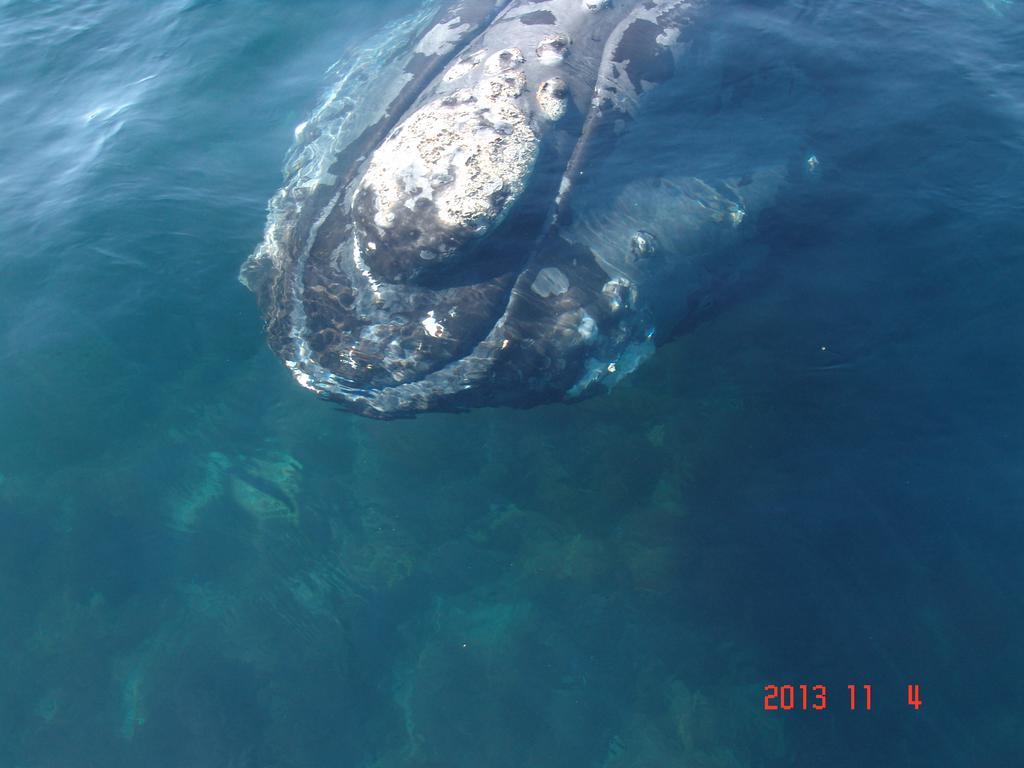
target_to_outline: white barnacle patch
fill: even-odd
[[[440,338],[444,335],[445,329],[443,325],[436,319],[434,310],[430,310],[425,318],[421,319],[421,325],[427,335],[436,338]]]
[[[572,180],[567,176],[563,175],[562,179],[561,179],[558,192],[556,198],[556,202],[560,202],[562,198],[570,192],[572,187]]]
[[[635,304],[637,299],[637,292],[635,287],[629,279],[620,276],[608,281],[601,290],[610,311],[614,314]]]
[[[539,141],[528,119],[515,100],[525,91],[526,77],[518,66],[524,60],[518,49],[506,49],[490,56],[484,68],[494,74],[482,78],[474,88],[461,90],[423,106],[398,125],[373,154],[360,184],[360,189],[372,189],[376,197],[375,226],[387,229],[396,219],[394,212],[404,207],[414,209],[421,198],[433,202],[438,223],[481,236],[504,215],[523,190],[538,153]]]
[[[611,0],[582,0],[582,6],[585,10],[593,12],[603,10],[611,6]]]
[[[526,61],[521,50],[513,47],[500,50],[490,56],[485,63],[485,71],[489,74],[496,74],[509,71],[517,68]]]
[[[520,70],[512,70],[481,81],[477,88],[480,94],[494,100],[501,99],[515,99],[525,91],[527,82],[525,74]]]
[[[553,66],[562,63],[568,54],[571,43],[569,36],[560,32],[545,35],[538,44],[536,48],[536,55],[541,63],[548,66]]]
[[[543,298],[547,298],[554,295],[561,295],[567,292],[569,288],[569,281],[566,275],[557,267],[545,267],[539,271],[531,286],[531,290]]]
[[[584,343],[589,343],[594,341],[598,335],[598,327],[594,319],[584,310],[582,316],[577,327],[577,331]]]
[[[413,52],[428,56],[435,56],[447,54],[454,49],[460,39],[470,28],[470,24],[462,24],[459,18],[435,25],[419,40]]]
[[[568,87],[563,79],[555,77],[542,82],[538,89],[536,99],[540,111],[549,121],[558,121],[566,114],[568,100]]]
[[[480,50],[462,57],[448,67],[442,77],[443,81],[448,82],[464,77],[476,69],[483,60],[486,55],[486,50]]]
[[[656,43],[660,46],[667,48],[676,45],[679,39],[681,31],[678,27],[665,27],[656,38]]]
[[[634,263],[643,259],[648,258],[654,255],[657,249],[657,241],[654,235],[643,230],[639,230],[632,235],[630,242],[630,253],[627,257],[627,261]]]

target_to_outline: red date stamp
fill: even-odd
[[[766,684],[764,688],[764,711],[820,711],[828,709],[830,705],[852,711],[858,710],[871,711],[873,695],[872,684],[847,684],[844,697],[840,692],[840,704],[831,701],[829,688],[823,684]],[[920,684],[907,684],[906,689],[906,705],[917,711],[922,707]]]

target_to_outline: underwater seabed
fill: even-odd
[[[465,755],[465,765],[584,764],[619,767],[693,760],[708,766],[754,765],[753,757],[784,753],[780,728],[739,704],[757,695],[758,683],[741,650],[720,645],[680,599],[680,584],[714,580],[714,564],[694,549],[685,499],[696,468],[745,408],[737,389],[727,385],[671,404],[646,387],[642,384],[592,404],[529,411],[524,418],[560,421],[563,430],[510,429],[523,412],[502,410],[384,425],[340,415],[297,394],[252,426],[252,449],[242,454],[228,434],[239,415],[222,402],[169,413],[160,455],[130,447],[39,478],[5,476],[0,491],[3,507],[23,515],[54,506],[52,542],[39,549],[32,574],[66,586],[41,605],[3,606],[37,628],[12,665],[18,669],[49,669],[48,682],[18,716],[23,749],[61,760],[84,738],[112,743],[126,766],[159,748],[168,765],[223,765],[267,752],[258,764],[310,766],[333,739],[337,754],[362,754],[361,766],[455,765],[452,755]],[[139,489],[158,472],[167,491],[154,505]],[[88,689],[108,691],[103,707],[86,706]],[[70,536],[87,525],[96,537]],[[113,574],[134,568],[132,583]]]

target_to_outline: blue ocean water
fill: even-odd
[[[790,181],[743,246],[757,265],[610,395],[580,404],[376,422],[345,414],[301,391],[266,347],[254,300],[235,278],[259,239],[288,145],[354,48],[421,5],[410,0],[366,2],[0,0],[0,474],[0,764],[3,768],[453,766],[1003,766],[1017,764],[1024,741],[1024,418],[1018,401],[1024,385],[1024,202],[1024,5],[993,0],[730,0],[705,4],[695,25],[686,69],[650,109],[646,163],[683,162],[714,168],[719,154],[793,165]],[[765,684],[827,684],[826,711],[765,712]],[[872,685],[873,708],[849,711],[847,685]],[[906,685],[920,685],[922,709],[906,706]]]

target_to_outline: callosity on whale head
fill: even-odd
[[[636,118],[646,92],[673,75],[697,0],[462,0],[391,30],[390,37],[351,63],[342,85],[299,131],[285,186],[272,200],[264,241],[244,265],[241,278],[257,296],[266,321],[269,343],[302,385],[359,413],[384,418],[499,404],[523,406],[587,395],[611,385],[651,353],[653,330],[677,323],[695,286],[696,255],[736,230],[749,207],[749,192],[769,185],[664,178],[662,174],[618,189],[594,188],[584,174],[596,157],[611,152]]]

